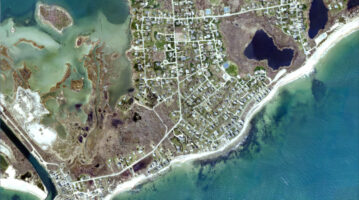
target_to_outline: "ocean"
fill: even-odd
[[[359,35],[358,31],[339,42],[320,62],[316,67],[316,72],[309,77],[300,79],[282,88],[277,96],[258,113],[253,120],[249,138],[242,149],[234,150],[226,155],[212,160],[172,167],[170,171],[150,182],[144,184],[131,191],[119,195],[114,199],[145,200],[157,200],[161,199],[182,200],[213,200],[217,199],[256,200],[286,200],[290,199],[301,200],[359,200]]]

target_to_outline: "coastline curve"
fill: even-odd
[[[118,185],[114,191],[104,198],[108,200],[123,192],[130,190],[137,186],[146,182],[153,178],[162,174],[169,170],[174,165],[179,165],[196,160],[202,160],[211,157],[215,157],[241,145],[246,140],[250,123],[253,118],[271,99],[277,95],[280,88],[298,79],[309,75],[314,72],[315,67],[319,62],[328,52],[331,49],[344,38],[359,30],[359,16],[352,19],[345,24],[336,24],[332,26],[337,28],[330,30],[331,32],[326,39],[316,48],[314,53],[309,57],[301,67],[294,71],[283,76],[275,84],[272,89],[265,98],[250,109],[245,118],[243,128],[239,134],[227,144],[222,146],[221,148],[215,151],[180,156],[171,161],[169,165],[162,169],[158,172],[149,176],[141,175],[131,180]]]

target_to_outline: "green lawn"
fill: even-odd
[[[235,65],[231,64],[226,70],[227,73],[232,76],[237,76],[238,74],[238,67]]]
[[[0,171],[2,172],[6,172],[4,171],[8,168],[8,164],[4,157],[0,154]]]
[[[257,66],[254,71],[264,70],[265,72],[265,68],[262,66]]]

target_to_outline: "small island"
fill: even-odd
[[[38,3],[36,9],[36,19],[37,17],[39,24],[40,22],[43,24],[48,25],[53,29],[59,33],[62,33],[64,29],[68,28],[68,27],[72,26],[73,22],[73,20],[71,16],[64,8],[54,5],[49,5]]]

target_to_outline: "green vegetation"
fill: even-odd
[[[154,42],[151,40],[145,40],[144,46],[147,47],[153,47],[154,46]]]
[[[303,11],[307,10],[307,5],[305,4],[302,5],[302,9]]]
[[[36,182],[36,186],[40,188],[41,190],[45,191],[45,189],[41,181],[37,181],[39,182]]]
[[[308,25],[307,21],[306,23],[304,23],[305,30],[308,30],[309,25]]]
[[[176,137],[174,137],[170,139],[172,143],[176,146],[180,147],[180,150],[183,151],[183,146],[179,139]]]
[[[153,33],[153,37],[156,38],[158,33],[159,32],[155,31]]]
[[[132,30],[136,30],[137,29],[136,24],[139,22],[137,20],[133,20],[131,23],[131,28]]]
[[[8,167],[8,164],[5,158],[5,157],[0,154],[0,172],[5,172]]]
[[[137,64],[134,64],[133,68],[138,72],[143,71],[143,69],[139,67],[139,64],[135,63]],[[137,79],[136,78],[136,80],[137,80]],[[139,82],[139,79],[138,80]]]
[[[56,125],[56,130],[58,134],[58,136],[62,139],[66,139],[67,134],[65,129],[59,122],[57,126]]]
[[[341,23],[345,23],[345,18],[343,17],[339,17],[339,22]]]
[[[226,70],[227,73],[232,76],[237,76],[238,74],[238,67],[236,65],[232,64],[230,64],[230,65]]]
[[[148,2],[148,6],[152,8],[157,8],[159,5],[157,1],[153,0],[149,0]]]
[[[160,62],[154,62],[153,65],[155,71],[159,71],[164,72],[163,68],[161,67]]]
[[[257,66],[254,71],[258,71],[263,70],[265,71],[265,67],[261,66]]]
[[[214,5],[219,5],[220,3],[220,1],[218,0],[210,0],[211,4]]]
[[[166,41],[164,40],[158,40],[155,42],[155,47],[156,45],[157,49],[163,50],[165,45],[166,45]]]

